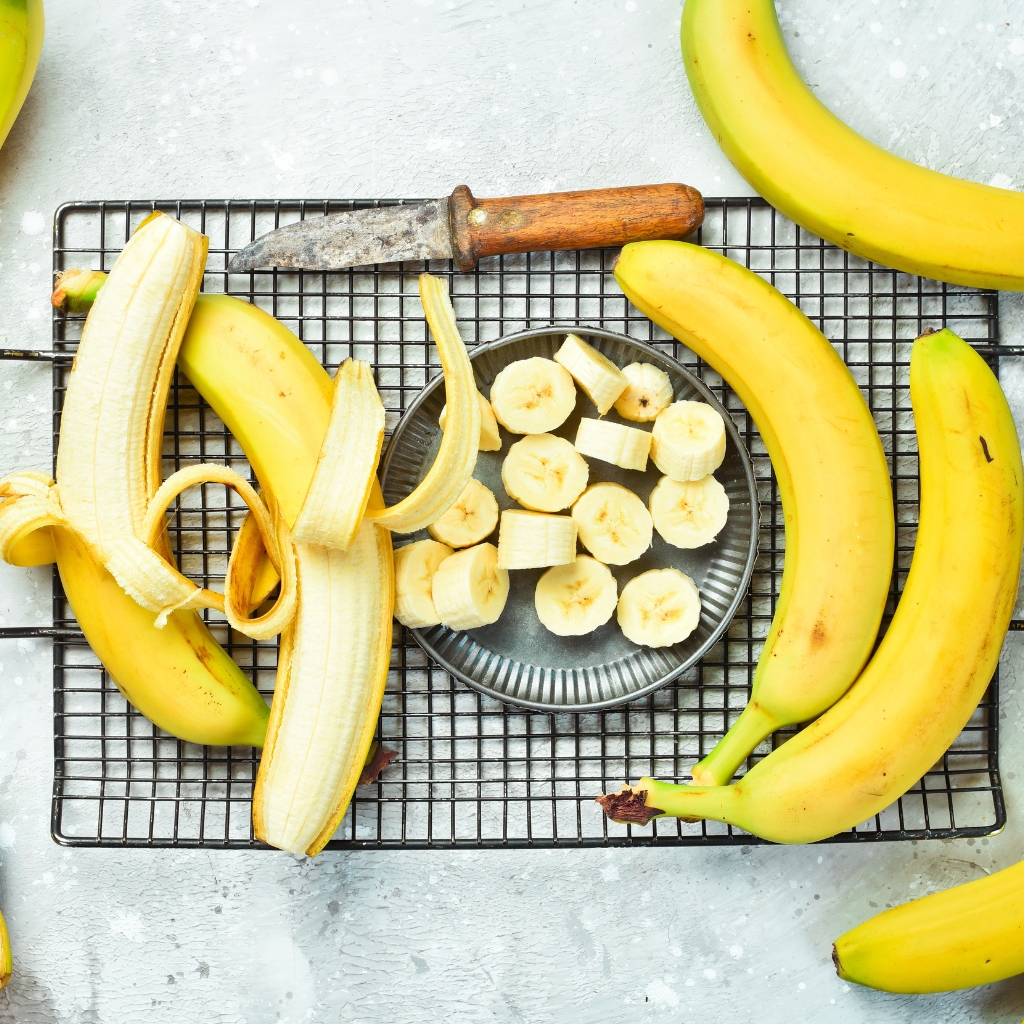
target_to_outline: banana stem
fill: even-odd
[[[101,271],[93,271],[74,268],[66,271],[58,276],[50,301],[54,307],[71,313],[88,312],[107,278],[107,274]]]
[[[635,791],[646,791],[645,805],[651,809],[657,808],[666,816],[692,821],[707,819],[725,822],[735,818],[736,786],[695,786],[663,782],[645,777],[636,784]]]
[[[778,718],[755,701],[751,701],[744,709],[737,720],[709,754],[692,768],[693,784],[701,786],[722,786],[728,784],[738,768],[759,743],[769,736],[783,724]]]

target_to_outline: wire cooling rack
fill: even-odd
[[[519,330],[549,324],[600,326],[648,341],[697,371],[732,413],[756,465],[761,505],[760,549],[749,592],[725,637],[689,675],[630,705],[602,713],[545,715],[508,707],[451,679],[397,626],[378,739],[398,755],[376,784],[360,787],[330,849],[746,844],[759,841],[726,825],[657,820],[644,830],[608,822],[592,798],[644,774],[686,782],[691,765],[708,752],[743,707],[781,580],[784,528],[776,483],[761,439],[744,409],[717,375],[628,304],[611,276],[616,250],[571,251],[488,258],[466,275],[445,261],[397,264],[332,273],[268,271],[229,276],[224,269],[232,252],[272,227],[308,216],[379,204],[360,201],[75,202],[61,208],[55,218],[54,271],[76,266],[109,269],[131,231],[154,208],[179,217],[211,237],[205,291],[230,293],[261,306],[289,325],[331,371],[348,355],[373,361],[391,430],[423,383],[440,371],[417,297],[416,275],[424,269],[448,277],[463,336],[470,346]],[[192,745],[164,735],[128,705],[79,632],[54,572],[53,629],[6,629],[0,636],[53,636],[55,769],[51,832],[58,843],[77,846],[258,847],[251,832],[250,805],[259,752]],[[889,616],[906,577],[916,532],[919,480],[907,379],[911,340],[927,328],[948,326],[975,344],[997,370],[999,356],[1019,352],[998,346],[997,294],[946,285],[891,271],[850,256],[793,225],[759,199],[707,200],[707,219],[696,240],[758,271],[800,306],[836,345],[869,400],[892,468],[898,533]],[[1006,821],[997,765],[997,679],[993,680],[970,723],[937,765],[895,805],[831,842],[975,836],[996,832]],[[171,535],[182,569],[203,585],[221,585],[232,536],[244,512],[220,486],[206,485],[186,497],[171,519]],[[222,462],[249,473],[242,450],[180,374],[169,397],[164,475],[198,461]],[[209,626],[268,698],[273,690],[277,647],[231,634],[216,612],[207,612]],[[54,314],[53,353],[3,352],[0,356],[54,359],[54,444],[71,360],[84,317]],[[747,767],[785,737],[761,745]]]

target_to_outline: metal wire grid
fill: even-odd
[[[607,822],[593,796],[645,774],[686,781],[691,764],[708,752],[747,701],[751,676],[775,606],[784,555],[784,528],[776,483],[762,442],[746,411],[717,375],[626,303],[611,274],[616,251],[568,251],[486,259],[474,273],[460,274],[446,260],[329,273],[267,271],[231,276],[222,271],[233,251],[270,228],[299,218],[378,204],[361,202],[79,202],[60,208],[55,221],[54,270],[78,266],[108,269],[133,228],[155,207],[187,221],[212,239],[204,290],[230,293],[261,306],[289,325],[330,370],[348,355],[373,361],[391,429],[413,396],[439,369],[417,298],[416,276],[422,269],[448,276],[464,339],[471,345],[547,323],[600,326],[648,341],[695,369],[732,412],[756,466],[762,513],[760,551],[749,592],[727,635],[687,677],[621,709],[599,713],[544,715],[508,707],[449,678],[397,627],[378,738],[399,755],[376,784],[360,788],[331,848],[387,848],[746,844],[759,841],[726,825],[657,820],[644,830]],[[249,809],[259,754],[251,750],[199,747],[163,735],[126,703],[81,636],[54,572],[55,771],[52,829],[56,841],[73,846],[254,846]],[[707,218],[697,240],[756,270],[792,298],[836,345],[870,402],[892,469],[899,532],[889,613],[904,582],[916,533],[918,490],[916,447],[908,390],[909,343],[925,328],[947,326],[975,342],[997,369],[998,310],[996,294],[942,285],[868,264],[812,237],[757,199],[707,200]],[[935,768],[895,805],[832,842],[987,835],[1002,827],[1005,817],[997,763],[997,679],[993,681],[971,722]],[[183,570],[207,586],[221,584],[232,537],[244,512],[222,486],[206,485],[186,497],[170,519],[171,537]],[[248,474],[244,455],[215,415],[179,374],[171,390],[166,434],[165,475],[197,461],[222,462]],[[269,699],[276,669],[276,646],[231,634],[216,613],[205,613],[216,636]],[[73,351],[84,318],[54,314],[54,352]],[[54,362],[54,442],[69,370],[67,356]],[[769,751],[765,742],[749,764]]]

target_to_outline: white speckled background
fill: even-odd
[[[1004,652],[1001,757],[1010,824],[993,840],[847,847],[322,855],[315,863],[271,853],[65,851],[48,838],[53,743],[49,644],[0,642],[0,897],[15,947],[17,977],[0,997],[0,1021],[231,1024],[274,1022],[609,1022],[1018,1022],[1024,1014],[1024,979],[940,997],[895,997],[849,987],[834,977],[829,941],[879,908],[1004,867],[1024,854],[1024,651],[1018,636]],[[464,180],[481,196],[680,179],[712,195],[749,192],[713,143],[692,101],[678,54],[679,0],[372,0],[47,0],[48,33],[36,83],[0,157],[0,338],[12,346],[49,346],[50,217],[61,201],[86,198],[360,196],[442,195]],[[868,138],[931,167],[1007,187],[1024,187],[1024,2],[989,0],[784,0],[782,24],[798,65],[819,96]],[[49,369],[0,363],[0,470],[51,466]],[[48,620],[51,571],[0,567],[0,616],[8,626]],[[1024,343],[1024,302],[1002,296],[1004,339]],[[1003,377],[1016,410],[1024,414],[1024,367],[1008,364]]]

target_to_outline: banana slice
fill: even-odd
[[[511,433],[528,434],[549,432],[562,424],[576,405],[576,390],[571,376],[567,370],[554,361],[540,357],[532,357],[511,363],[498,373],[491,387],[490,403],[497,420]]]
[[[587,463],[569,441],[551,434],[543,433],[527,435],[512,445],[502,465],[502,482],[508,495],[526,508],[536,511],[555,512],[568,508],[580,495],[587,485],[589,474]]]
[[[572,563],[576,556],[577,529],[572,517],[546,514],[532,511],[506,510],[502,513],[498,552],[498,564],[504,569],[538,568]]]
[[[478,445],[478,450],[485,451],[499,451],[502,446],[500,435],[494,412],[487,398],[477,391],[481,413],[481,427]],[[446,422],[447,404],[442,409],[439,418],[439,428],[444,431]]]
[[[701,607],[699,592],[691,578],[675,568],[665,568],[645,572],[628,582],[624,587],[618,601],[617,621],[625,636],[638,645],[652,647],[665,647],[681,642],[695,630],[699,622]]]
[[[499,509],[494,493],[473,477],[454,505],[436,521],[427,527],[428,532],[437,540],[453,548],[462,548],[477,544],[493,532],[498,523]]]
[[[608,564],[623,565],[635,560],[651,546],[653,525],[650,513],[636,494],[619,484],[605,482],[589,486],[572,508],[572,519],[576,524],[580,541],[596,558]]]
[[[604,420],[583,417],[580,422],[575,442],[575,448],[581,454],[607,462],[626,469],[645,471],[653,437],[650,432]]]
[[[606,357],[576,335],[570,333],[563,344],[555,354],[554,359],[569,371],[602,415],[606,413],[626,387],[628,382],[622,371]]]
[[[660,471],[677,481],[698,480],[714,472],[722,463],[726,448],[725,424],[720,414],[705,402],[679,401],[669,406],[654,421],[651,457]]]
[[[617,584],[609,569],[602,562],[581,553],[572,563],[551,568],[540,577],[535,592],[535,607],[541,623],[551,632],[560,636],[578,636],[587,634],[609,621],[617,605]]]
[[[423,628],[440,623],[432,597],[432,582],[436,571],[442,562],[453,554],[452,549],[445,544],[432,540],[422,540],[394,550],[395,584],[395,599],[394,616],[403,625],[412,628]]]
[[[433,576],[432,595],[437,615],[443,624],[453,629],[471,629],[496,622],[504,609],[509,589],[508,571],[498,565],[498,551],[493,544],[483,543],[454,553],[442,562]]]
[[[726,523],[729,510],[729,498],[720,482],[710,475],[695,481],[675,481],[665,475],[654,488],[649,499],[649,507],[655,528],[665,541],[678,548],[693,549],[712,542]]]
[[[628,365],[621,370],[628,382],[627,386],[614,404],[615,411],[625,419],[637,422],[647,422],[653,420],[673,402],[674,394],[670,379],[665,371],[652,364],[636,362]]]

